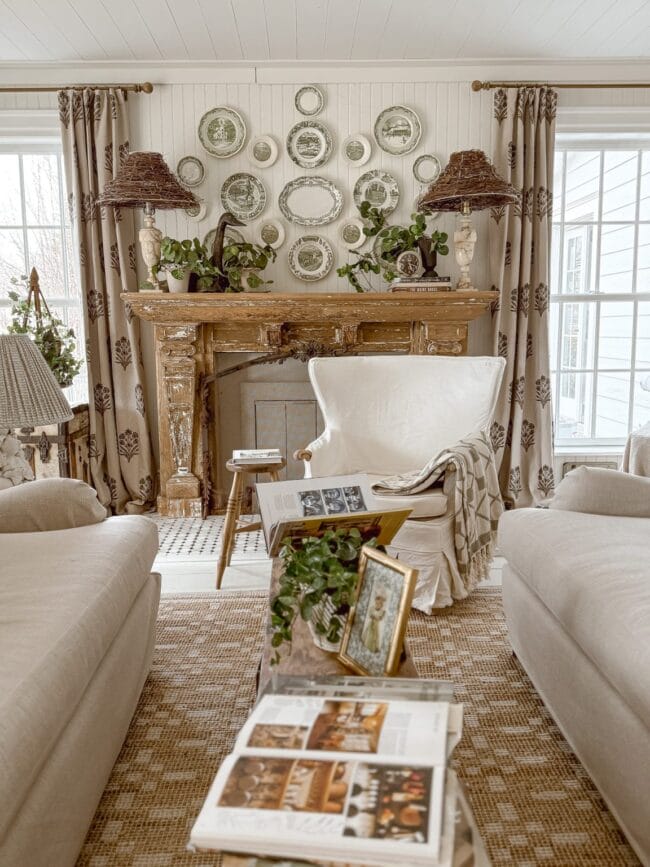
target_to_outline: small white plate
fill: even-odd
[[[347,161],[354,165],[360,166],[365,164],[371,156],[372,148],[369,139],[361,133],[357,133],[347,137],[343,143],[342,148],[342,152]]]
[[[441,164],[438,158],[432,154],[421,154],[415,161],[413,165],[413,172],[414,176],[419,183],[427,185],[436,181],[441,173]]]
[[[264,135],[256,137],[249,142],[248,151],[249,158],[253,164],[260,168],[267,168],[271,166],[276,162],[278,155],[278,146],[274,139],[268,135]]]
[[[321,90],[317,87],[313,85],[308,85],[300,88],[295,94],[294,103],[296,108],[301,115],[308,117],[313,117],[319,114],[322,110],[324,106],[324,96]]]
[[[207,211],[207,207],[205,202],[199,202],[199,204],[195,206],[185,209],[185,213],[192,219],[197,222],[201,221],[206,217]]]
[[[334,263],[334,257],[331,245],[324,237],[316,235],[301,236],[291,247],[288,256],[288,262],[291,272],[299,279],[310,282],[322,279],[329,273]]]
[[[357,218],[349,218],[343,221],[339,229],[339,239],[344,246],[348,249],[353,250],[357,249],[363,245],[367,238],[363,231],[364,227],[363,221]]]
[[[285,239],[285,230],[283,225],[278,219],[267,219],[260,222],[256,228],[256,235],[257,243],[263,246],[267,245],[274,249],[281,247]]]
[[[200,185],[204,179],[205,175],[205,169],[201,160],[194,156],[185,156],[178,161],[176,172],[179,179],[185,187],[194,187]]]

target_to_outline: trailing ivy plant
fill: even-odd
[[[18,291],[10,290],[8,295],[12,302],[11,313],[11,321],[7,329],[9,333],[29,335],[43,356],[61,388],[69,387],[81,369],[82,363],[75,355],[76,345],[75,331],[51,313],[41,293],[39,309]],[[14,285],[29,290],[29,278],[24,274],[18,278],[14,277],[9,281]]]
[[[167,236],[161,240],[161,256],[158,268],[169,271],[175,279],[181,280],[187,270],[195,271],[201,259],[207,258],[207,251],[196,237],[191,240],[187,239],[180,241]]]
[[[312,624],[316,631],[334,644],[341,639],[345,621],[357,588],[359,555],[364,541],[358,529],[327,530],[322,537],[305,537],[295,542],[288,538],[283,540],[280,555],[283,561],[283,573],[280,579],[278,592],[271,602],[271,644],[274,649],[272,664],[279,664],[281,646],[292,642],[293,626],[297,617]],[[324,598],[329,598],[336,610],[331,619],[327,630],[319,620],[313,620],[314,609]],[[375,539],[365,543],[374,547]]]
[[[275,262],[277,255],[276,251],[268,245],[263,247],[249,242],[235,242],[225,245],[223,252],[221,270],[228,281],[228,285],[225,291],[241,292],[248,288],[253,290],[273,282],[264,280],[260,275],[270,262]]]
[[[395,266],[396,260],[401,253],[419,248],[423,255],[447,255],[449,251],[447,244],[448,237],[447,233],[435,231],[429,235],[426,234],[426,216],[418,212],[411,214],[411,224],[407,226],[388,226],[386,220],[386,210],[373,207],[365,200],[358,208],[361,218],[368,223],[363,230],[365,236],[369,239],[379,237],[378,252],[355,253],[356,260],[337,269],[338,276],[347,278],[353,288],[358,292],[373,290],[370,281],[370,274],[381,274],[384,280],[390,282],[398,276]]]

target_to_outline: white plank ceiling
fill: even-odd
[[[217,61],[224,62],[410,60],[637,58],[650,56],[650,0],[398,0],[0,0],[0,62]]]

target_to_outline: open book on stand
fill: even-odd
[[[446,775],[446,759],[461,736],[463,707],[440,701],[302,695],[292,694],[264,694],[239,734],[232,754],[224,760],[190,836],[190,847],[278,858],[370,865],[451,865],[457,791]]]
[[[328,530],[358,528],[365,542],[375,537],[380,545],[388,545],[411,512],[407,509],[386,510],[378,508],[368,477],[364,474],[351,475],[289,481],[257,483],[256,488],[263,530],[269,556],[277,556],[282,539],[321,535]]]

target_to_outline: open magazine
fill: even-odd
[[[277,556],[281,542],[285,537],[298,538],[305,536],[318,536],[331,529],[358,528],[365,541],[375,537],[381,545],[388,545],[411,512],[407,509],[379,509],[366,474],[351,475],[289,481],[257,483],[256,488],[262,524],[269,556]]]
[[[233,753],[224,760],[190,836],[191,847],[320,861],[345,861],[374,865],[440,865],[446,764],[450,723],[459,739],[463,709],[445,702],[386,700],[265,694],[238,735]]]

